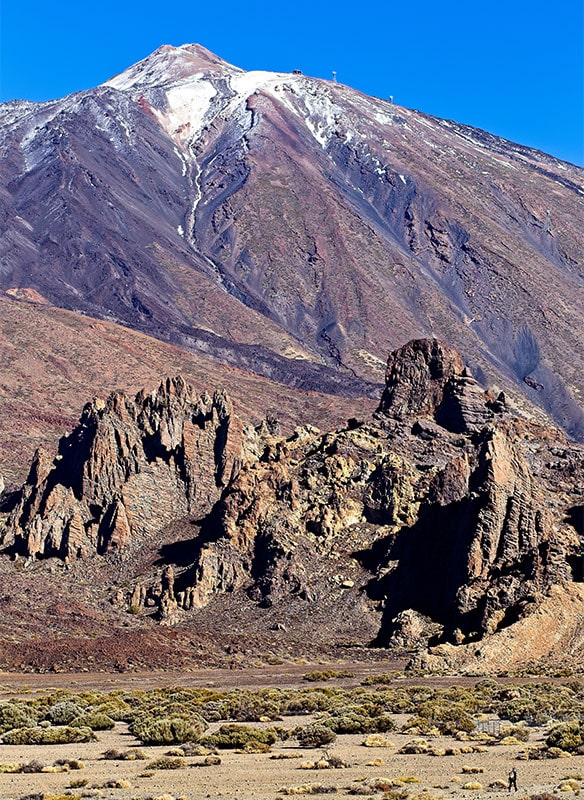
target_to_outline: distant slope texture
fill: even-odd
[[[17,294],[27,290],[50,304],[123,324],[218,361],[243,368],[282,384],[346,396],[378,396],[386,353],[410,338],[435,335],[459,349],[481,382],[519,386],[529,401],[543,408],[574,437],[584,439],[584,415],[581,404],[584,371],[583,170],[478,130],[369,98],[345,86],[297,75],[241,71],[194,44],[175,48],[166,46],[100,87],[47,103],[12,102],[0,108],[0,289]]]

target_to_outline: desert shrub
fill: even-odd
[[[54,725],[70,725],[73,720],[84,713],[84,709],[79,705],[68,700],[60,702],[50,708],[45,717]]]
[[[68,788],[83,788],[89,785],[89,779],[80,778],[82,779],[75,779],[70,782]]]
[[[110,748],[103,753],[102,758],[105,760],[121,760],[125,761],[144,760],[147,758],[143,751],[137,748],[133,748],[125,751],[120,751],[116,749]]]
[[[0,774],[9,773],[18,773],[22,772],[22,764],[18,763],[0,763]]]
[[[349,671],[329,670],[320,671],[316,670],[304,674],[302,677],[303,680],[311,682],[324,681],[341,678],[354,678],[354,673]]]
[[[45,763],[37,759],[34,759],[22,765],[22,773],[38,773],[42,772],[45,767]]]
[[[388,740],[382,736],[378,733],[371,734],[362,742],[363,746],[370,747],[393,747],[393,743]]]
[[[291,693],[284,705],[283,703],[282,713],[290,715],[306,715],[318,712],[330,710],[334,704],[334,696],[322,689],[318,690],[307,690]]]
[[[391,673],[384,673],[377,675],[368,676],[361,682],[363,686],[376,685],[388,685],[394,683],[401,673],[396,672]]]
[[[523,742],[528,742],[530,735],[530,730],[524,725],[514,725],[510,726],[506,725],[501,727],[498,739],[499,738],[512,737],[517,740]]]
[[[404,727],[405,730],[415,727],[422,733],[427,733],[433,728],[437,728],[442,735],[453,735],[460,731],[471,732],[475,727],[474,720],[460,703],[452,702],[429,701],[419,705],[416,715],[409,720]]]
[[[212,698],[200,706],[200,713],[208,721],[230,720],[244,722],[259,721],[262,717],[277,718],[281,713],[282,703],[285,697],[284,693],[274,689],[257,692],[241,691],[228,693],[221,698]]]
[[[4,702],[0,704],[0,735],[9,730],[22,727],[31,727],[36,725],[37,720],[32,709],[27,705],[19,703]]]
[[[383,795],[383,800],[405,800],[410,796],[408,790],[403,788],[399,788],[395,787],[385,791]],[[424,795],[425,800],[430,800],[430,796]]]
[[[226,749],[238,749],[243,748],[250,743],[255,742],[271,745],[275,743],[277,739],[277,733],[272,729],[256,729],[249,726],[234,724],[227,724],[221,726],[217,732],[206,737],[201,741],[205,746]]]
[[[246,743],[238,752],[241,752],[249,754],[260,754],[269,752],[271,748],[269,744],[255,740]]]
[[[522,720],[527,721],[534,721],[536,717],[543,710],[529,697],[519,697],[502,704],[499,712],[502,717],[508,719],[512,722],[518,722]]]
[[[557,796],[545,792],[541,793],[529,795],[529,800],[557,800]]]
[[[83,761],[76,759],[71,759],[61,758],[54,762],[57,767],[62,765],[67,767],[67,769],[74,770],[80,770],[85,768],[85,765]]]
[[[317,723],[313,723],[307,726],[295,729],[294,734],[301,746],[310,748],[315,747],[321,747],[331,743],[336,740],[336,734],[331,728],[325,725]]]
[[[173,770],[186,768],[187,764],[184,758],[163,756],[150,762],[145,767],[146,770]]]
[[[580,791],[580,785],[579,781],[575,779],[568,778],[561,780],[558,786],[558,791],[570,791],[574,792],[579,795]]]
[[[81,796],[77,794],[72,794],[68,792],[56,794],[42,792],[44,793],[37,793],[29,794],[20,798],[20,800],[82,800]]]
[[[198,717],[193,717],[189,719],[177,718],[166,718],[158,719],[150,717],[138,717],[129,726],[130,732],[147,745],[167,745],[178,744],[189,741],[197,741],[205,730],[205,723]]]
[[[558,724],[551,729],[546,739],[546,745],[551,748],[555,747],[565,751],[571,752],[575,751],[584,744],[584,732],[583,723],[574,719],[573,721],[565,722]]]
[[[182,755],[187,756],[206,756],[212,754],[213,751],[209,748],[199,743],[195,743],[189,742],[190,743],[185,743],[180,746],[180,750],[182,751]]]
[[[279,793],[283,795],[314,795],[335,793],[338,791],[336,786],[317,784],[306,784],[304,785],[289,787],[284,787],[279,790]]]
[[[352,796],[371,796],[374,791],[369,785],[360,783],[355,785],[350,786],[347,790],[347,793]]]
[[[103,713],[92,711],[90,712],[81,714],[81,715],[73,719],[70,724],[73,727],[88,727],[95,731],[108,730],[112,729],[115,724],[113,720],[110,717]]]
[[[63,744],[88,742],[96,739],[95,735],[91,729],[87,728],[75,728],[68,726],[58,726],[56,727],[43,728],[39,727],[15,729],[8,732],[3,735],[2,739],[5,744],[26,745]]]
[[[386,732],[395,728],[395,724],[389,715],[385,714],[381,714],[378,716],[367,716],[352,711],[338,716],[332,716],[324,720],[322,723],[338,734],[375,733]]]
[[[127,703],[120,698],[109,698],[104,702],[100,703],[91,708],[92,713],[104,714],[114,721],[128,721],[132,709]]]

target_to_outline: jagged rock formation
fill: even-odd
[[[197,397],[192,388],[180,377],[166,380],[152,393],[141,392],[134,399],[116,391],[105,401],[96,399],[85,407],[78,427],[60,442],[58,455],[53,460],[43,451],[37,452],[18,504],[8,521],[4,542],[29,556],[83,557],[93,552],[106,553],[138,546],[144,538],[158,531],[171,521],[210,507],[219,496],[221,488],[232,479],[253,450],[255,434],[244,431],[242,423],[234,413],[229,399],[223,392]]]
[[[296,623],[285,612],[291,602],[302,604],[306,615],[334,613],[336,628],[356,628],[363,615],[377,624],[374,644],[403,647],[459,647],[498,635],[539,608],[551,590],[584,579],[582,540],[577,526],[584,489],[584,454],[581,446],[568,444],[562,434],[517,414],[502,395],[497,398],[479,386],[456,352],[434,339],[410,342],[389,356],[386,386],[378,409],[369,420],[350,419],[344,429],[323,433],[307,425],[285,439],[264,428],[247,430],[233,414],[228,400],[222,393],[198,398],[181,379],[168,380],[155,392],[131,399],[120,393],[87,406],[77,429],[62,441],[54,462],[39,454],[8,523],[4,542],[25,555],[70,557],[112,553],[136,554],[155,531],[194,515],[204,519],[180,543],[180,556],[172,560],[172,547],[158,549],[157,569],[143,572],[111,594],[116,608],[152,609],[165,625],[179,625],[206,613],[220,596],[279,611],[289,627]]]
[[[496,402],[477,385],[457,354],[435,340],[410,343],[389,357],[387,385],[376,420],[367,424],[352,421],[346,429],[324,435],[307,429],[267,449],[262,458],[242,471],[226,490],[207,525],[206,538],[193,568],[182,579],[194,587],[194,606],[203,606],[217,593],[244,587],[252,597],[269,606],[292,592],[317,603],[332,575],[340,572],[385,608],[377,642],[404,641],[404,613],[428,616],[435,638],[462,642],[492,632],[513,622],[551,585],[571,580],[570,557],[581,550],[579,541],[547,499],[527,460],[539,470],[548,453],[543,443],[537,459],[526,422],[505,412],[504,398]]]
[[[495,411],[501,412],[505,405],[505,396],[501,392],[495,402],[493,396],[480,388],[456,351],[447,348],[435,339],[423,339],[410,342],[390,355],[386,372],[386,384],[379,407],[379,412],[401,419],[414,415],[431,416],[449,431],[464,433],[479,429],[492,419]]]

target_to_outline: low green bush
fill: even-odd
[[[9,730],[22,727],[31,727],[36,725],[37,719],[32,709],[24,704],[9,702],[0,703],[0,735]]]
[[[68,726],[47,727],[49,728],[31,727],[15,729],[5,733],[2,737],[3,744],[28,745],[63,744],[88,742],[95,740],[96,736],[91,729],[86,727],[76,728]]]
[[[246,725],[230,724],[226,724],[221,726],[217,732],[207,736],[202,740],[202,744],[210,748],[231,749],[238,749],[243,748],[248,744],[257,742],[268,745],[274,744],[277,739],[277,733],[272,729],[257,729]]]
[[[300,691],[291,692],[286,701],[282,707],[282,714],[287,715],[307,715],[322,711],[327,711],[331,709],[334,704],[335,694],[328,691],[324,689],[308,689]],[[343,692],[340,696],[344,696]]]
[[[88,727],[95,731],[110,730],[114,727],[115,723],[110,717],[103,713],[92,711],[90,712],[81,714],[81,715],[73,719],[70,724],[73,727]]]
[[[326,725],[317,723],[313,723],[309,725],[295,729],[294,735],[302,747],[312,748],[313,747],[322,747],[335,741],[336,735],[334,731]]]
[[[459,732],[472,732],[475,727],[475,721],[461,703],[432,700],[420,704],[417,709],[417,714],[405,723],[404,730],[415,728],[421,733],[426,733],[436,727],[442,735],[453,735]]]
[[[368,716],[354,712],[349,712],[341,715],[332,715],[328,718],[324,719],[322,724],[328,727],[338,734],[355,734],[382,733],[395,729],[395,724],[391,717],[387,714]]]
[[[84,713],[84,708],[78,704],[67,700],[56,704],[49,709],[45,717],[54,725],[70,725],[73,720]]]
[[[132,709],[127,703],[120,698],[113,697],[115,698],[110,698],[92,707],[90,712],[95,713],[104,714],[114,721],[129,721],[130,716]]]
[[[148,763],[145,768],[147,770],[169,770],[182,769],[186,768],[187,764],[186,759],[179,757],[173,757],[163,756]]]
[[[198,717],[193,717],[186,719],[178,717],[157,719],[149,716],[135,718],[129,726],[130,732],[146,745],[166,745],[179,744],[191,741],[198,741],[206,728],[204,721]]]
[[[354,673],[350,671],[332,669],[321,671],[316,670],[306,673],[302,676],[303,680],[311,682],[330,681],[328,680],[343,678],[351,678],[355,677]]]
[[[584,728],[583,723],[577,720],[566,722],[558,724],[551,729],[546,739],[546,745],[549,747],[555,747],[568,752],[574,752],[584,744]]]

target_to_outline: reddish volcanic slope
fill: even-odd
[[[201,392],[224,388],[229,392],[238,413],[249,422],[258,425],[266,415],[278,419],[282,433],[290,433],[295,426],[308,420],[324,429],[338,426],[351,416],[369,414],[376,404],[368,398],[351,398],[296,390],[234,367],[229,367],[110,322],[101,321],[39,303],[0,297],[0,472],[9,488],[19,485],[25,480],[36,448],[41,445],[53,451],[58,440],[76,424],[84,405],[94,397],[105,397],[116,387],[132,393],[144,387],[153,390],[160,382],[161,376],[181,374]]]
[[[411,338],[434,335],[456,347],[481,381],[518,391],[545,410],[574,437],[584,437],[581,397],[584,370],[583,171],[546,155],[471,128],[371,98],[342,85],[296,75],[241,71],[196,45],[163,48],[100,87],[48,103],[11,102],[0,107],[0,171],[0,290],[33,292],[53,305],[120,323],[219,362],[247,370],[279,384],[337,395],[378,397],[387,352]]]

